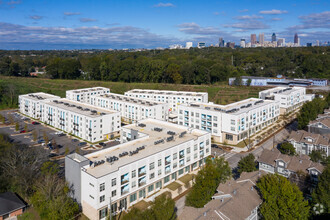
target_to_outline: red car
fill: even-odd
[[[25,130],[21,130],[20,133],[26,133],[26,131]]]
[[[41,123],[34,121],[32,123],[33,125],[37,125]]]

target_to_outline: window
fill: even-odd
[[[100,192],[104,191],[105,189],[105,183],[101,183],[103,184],[100,184]]]
[[[161,166],[161,159],[159,159],[158,162],[158,166]]]
[[[145,190],[146,189],[143,189],[139,191],[139,198],[145,198],[145,193],[146,195]]]
[[[151,164],[150,162],[149,168],[150,170],[154,169],[155,163],[153,161]]]
[[[156,183],[156,189],[159,188],[163,187],[162,186],[162,181],[160,181]]]
[[[235,125],[235,120],[232,119],[231,121],[231,125]]]
[[[137,193],[133,193],[135,194],[130,195],[130,203],[134,202],[135,200],[136,202],[137,197]]]
[[[170,178],[170,176],[166,176],[164,179],[164,184],[168,182],[169,182]]]
[[[213,120],[216,121],[217,121],[217,116],[213,116]]]
[[[177,159],[177,153],[174,153],[173,156],[173,160]]]
[[[153,179],[155,176],[155,174],[153,173],[150,174],[150,179]]]
[[[105,200],[105,195],[101,195],[103,196],[100,196],[100,203],[104,202]]]
[[[99,211],[99,219],[101,219],[105,218],[108,214],[108,208],[106,207],[100,210]]]
[[[133,170],[132,173],[132,178],[136,177],[136,170]]]
[[[197,144],[195,144],[194,147],[194,151],[198,150],[197,149]]]
[[[179,175],[183,174],[184,170],[185,169],[180,169],[179,171]]]
[[[177,163],[176,162],[173,164],[173,168],[176,168],[177,167]]]
[[[158,175],[161,175],[162,172],[160,168],[158,171]]]
[[[198,158],[197,157],[197,153],[194,154],[194,159]]]
[[[233,138],[233,135],[227,134],[226,133],[226,138],[227,140],[231,140],[232,142]]]
[[[188,155],[190,152],[190,147],[189,146],[186,150]]]
[[[115,186],[116,184],[116,178],[112,179],[112,186]]]
[[[148,187],[148,192],[152,192],[154,189],[154,185],[153,184]]]
[[[133,181],[132,183],[132,187],[133,189],[136,185],[136,181]]]
[[[113,190],[111,194],[113,198],[114,197],[116,196],[116,190]]]
[[[235,127],[231,127],[231,131],[235,131]]]

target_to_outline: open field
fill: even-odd
[[[112,92],[122,94],[126,91],[133,89],[148,89],[192,91],[203,92],[208,92],[209,96],[209,101],[219,104],[227,104],[251,97],[258,97],[258,92],[265,89],[264,87],[229,86],[225,84],[213,85],[194,85],[172,84],[148,83],[129,83],[119,82],[97,81],[75,80],[65,80],[38,78],[14,77],[8,77],[0,76],[0,85],[3,86],[13,85],[16,90],[16,95],[34,92],[46,92],[65,97],[65,92],[66,90],[99,86],[110,88]]]

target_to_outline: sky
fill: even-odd
[[[240,39],[245,38],[249,43],[251,33],[264,33],[266,41],[270,41],[272,33],[276,33],[277,37],[285,38],[287,42],[293,42],[294,33],[298,33],[302,44],[318,40],[322,42],[330,40],[330,0],[235,0],[231,1],[201,0],[176,0],[171,1],[141,0],[0,0],[0,49],[103,49],[148,48],[167,47],[173,44],[184,44],[188,41],[192,41],[195,47],[198,42],[204,42],[208,45],[218,43],[220,36],[226,41],[239,43]]]

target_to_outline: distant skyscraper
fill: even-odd
[[[272,42],[276,42],[276,34],[274,32],[272,35]]]
[[[316,40],[316,46],[317,46],[321,45],[319,44],[319,40]]]
[[[198,42],[198,46],[196,47],[200,48],[204,48],[206,46],[205,42]]]
[[[264,33],[260,33],[259,36],[259,42],[263,47],[264,43]]]
[[[255,45],[257,42],[256,34],[251,34],[251,45]]]
[[[307,47],[311,47],[312,45],[312,43],[307,43],[306,45]]]
[[[188,49],[192,47],[193,47],[193,42],[186,42],[186,49]]]
[[[241,39],[240,43],[240,47],[245,48],[246,47],[246,43],[245,39]]]
[[[295,33],[294,38],[294,44],[298,44],[298,35],[299,34]]]
[[[219,47],[224,47],[224,42],[223,38],[219,38]]]
[[[278,38],[277,45],[277,47],[284,47],[285,45],[285,38]]]

